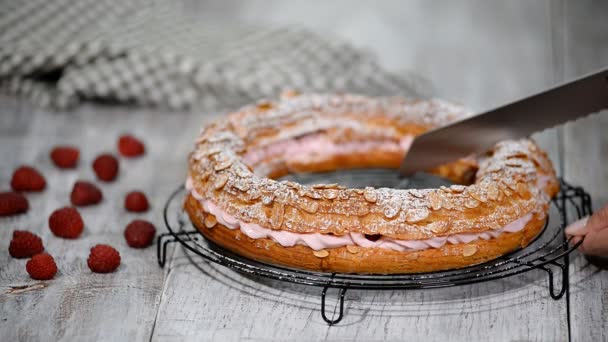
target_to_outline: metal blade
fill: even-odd
[[[527,137],[533,133],[608,108],[608,68],[526,98],[473,117],[434,130],[417,137],[414,141],[405,158],[400,170],[401,175],[410,175],[417,171],[424,171],[436,166],[476,153],[481,153],[487,151],[499,141]]]

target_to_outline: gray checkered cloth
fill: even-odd
[[[0,1],[0,92],[27,96],[42,106],[65,108],[87,101],[117,102],[182,109],[197,106],[239,105],[265,97],[273,97],[286,88],[304,91],[346,91],[377,95],[419,95],[413,82],[403,80],[381,70],[372,57],[336,39],[299,29],[248,27],[235,23],[210,24],[218,19],[206,18],[204,13],[191,14],[190,8],[180,3],[141,1],[79,0],[41,0],[13,1]]]

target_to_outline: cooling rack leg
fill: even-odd
[[[560,263],[555,261],[550,263],[551,264],[557,266],[561,271],[559,275],[561,278],[561,286],[559,292],[556,290],[554,282],[554,274],[552,270],[545,266],[541,266],[537,268],[547,272],[549,279],[549,289],[550,295],[554,300],[558,300],[562,298],[568,288],[568,278],[567,273],[568,271],[566,263]]]
[[[326,295],[329,288],[327,285],[323,289],[322,293],[321,310],[321,314],[324,321],[330,325],[333,325],[338,323],[342,320],[344,312],[344,302],[345,294],[348,288],[340,288],[339,296],[338,301],[339,299],[339,309],[337,318],[333,319],[329,319],[326,314]]]
[[[166,233],[158,236],[157,241],[157,259],[158,263],[161,268],[165,268],[164,267],[166,260],[166,253],[167,245],[170,243],[175,242],[175,239],[172,234]]]

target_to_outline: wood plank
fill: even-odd
[[[606,166],[608,155],[608,138],[605,133],[608,129],[608,111],[604,111],[599,114],[566,125],[564,131],[564,175],[571,182],[582,186],[592,195],[594,208],[597,209],[608,203],[608,170]],[[564,76],[570,78],[608,66],[608,45],[606,45],[606,32],[608,32],[608,22],[601,16],[593,15],[597,13],[607,13],[608,3],[593,1],[581,1],[573,2],[563,1],[561,5],[564,16],[562,22],[564,69]],[[590,264],[580,253],[576,253],[573,262],[571,313],[572,337],[574,341],[608,341],[608,273]]]
[[[49,113],[9,101],[3,101],[0,107],[0,116],[11,134],[0,134],[0,153],[4,161],[0,164],[0,184],[3,189],[7,188],[14,168],[22,163],[31,164],[40,169],[47,179],[48,187],[43,193],[27,195],[32,207],[27,215],[0,219],[0,341],[32,340],[148,340],[151,334],[166,274],[157,264],[154,246],[144,250],[130,249],[122,236],[125,224],[136,218],[147,218],[160,229],[162,225],[161,209],[167,197],[183,179],[185,172],[185,156],[197,131],[198,115],[185,113],[177,120],[166,113],[141,110],[84,107],[73,113]],[[95,179],[90,165],[94,157],[103,151],[115,152],[117,137],[125,131],[143,137],[149,153],[143,158],[134,160],[121,159],[121,170],[117,182],[100,185],[105,199],[99,206],[80,209],[86,226],[82,237],[73,241],[53,237],[47,226],[47,218],[54,209],[69,204],[69,192],[75,179]],[[31,280],[25,271],[26,260],[14,260],[8,254],[7,249],[13,229],[25,229],[36,232],[42,237],[47,251],[54,256],[59,268],[56,278],[45,282]],[[116,273],[104,275],[91,273],[86,264],[89,248],[96,243],[107,243],[118,249],[122,257],[122,264]],[[47,154],[52,145],[72,142],[81,148],[81,161],[78,170],[61,171],[52,166]],[[153,210],[141,215],[126,213],[123,208],[124,193],[132,189],[142,189],[148,196]],[[13,287],[34,286],[31,291],[12,293]],[[197,126],[190,125],[189,117],[196,117]]]

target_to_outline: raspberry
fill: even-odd
[[[103,244],[99,244],[91,248],[89,256],[87,260],[88,267],[95,273],[108,273],[112,272],[117,269],[120,264],[121,260],[120,254],[112,247],[108,245]]]
[[[118,145],[119,152],[126,157],[136,157],[142,155],[145,151],[145,147],[143,143],[138,139],[130,135],[124,135],[119,138]]]
[[[128,245],[134,248],[144,248],[150,246],[153,241],[156,231],[155,227],[149,222],[144,220],[135,220],[128,224],[124,232],[124,235]]]
[[[42,253],[33,256],[26,264],[26,269],[31,278],[37,280],[48,280],[53,278],[58,271],[57,266],[52,256],[46,253]]]
[[[74,185],[70,198],[73,205],[78,206],[84,206],[96,204],[102,200],[103,196],[100,190],[93,184],[89,182],[83,181],[77,181]]]
[[[28,258],[40,253],[44,251],[42,240],[36,235],[30,232],[17,230],[13,232],[13,236],[9,246],[9,252],[12,257],[17,258]]]
[[[35,169],[31,167],[27,166],[22,166],[14,171],[11,182],[11,186],[13,190],[18,191],[41,191],[45,188],[46,182],[43,176]]]
[[[100,154],[94,161],[92,166],[97,176],[100,180],[108,182],[114,180],[118,173],[119,164],[117,158],[110,154]]]
[[[77,209],[73,207],[66,207],[55,210],[49,217],[49,227],[55,236],[68,239],[75,239],[79,237],[82,232],[84,227],[84,223]]]
[[[139,191],[134,191],[127,194],[125,198],[125,207],[127,211],[136,212],[144,212],[148,210],[149,204],[145,194]]]
[[[14,215],[26,212],[29,208],[29,204],[26,198],[22,194],[14,192],[2,192],[0,195],[0,216],[7,216]]]
[[[75,168],[78,162],[79,156],[79,151],[77,148],[69,146],[57,146],[51,151],[50,156],[52,160],[57,167],[65,169],[66,168]]]

